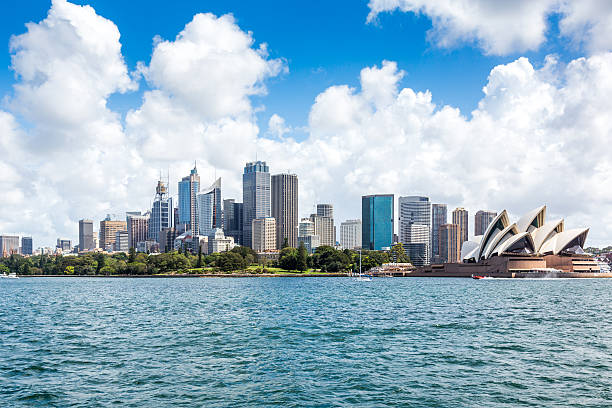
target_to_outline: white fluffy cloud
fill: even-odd
[[[492,69],[483,91],[483,98],[469,117],[452,106],[435,106],[431,94],[398,87],[404,73],[391,61],[362,69],[358,88],[335,84],[318,95],[309,113],[308,137],[300,142],[285,136],[292,127],[276,114],[272,114],[265,133],[258,129],[250,97],[265,92],[265,80],[287,70],[283,61],[267,57],[264,46],[256,47],[251,34],[241,30],[231,16],[197,15],[173,41],[157,40],[150,63],[138,67],[151,88],[143,94],[142,105],[129,112],[124,122],[106,105],[110,94],[136,89],[122,58],[118,30],[113,23],[95,14],[94,9],[56,0],[45,20],[29,25],[26,33],[12,39],[13,66],[18,78],[7,112],[0,111],[0,150],[11,153],[0,156],[0,187],[5,191],[0,231],[35,235],[36,244],[50,244],[57,236],[76,238],[78,218],[91,217],[98,221],[108,212],[120,215],[127,210],[145,210],[149,205],[159,169],[170,169],[172,191],[179,176],[185,174],[197,158],[203,185],[216,174],[224,177],[224,195],[240,199],[240,172],[245,161],[258,157],[267,160],[273,172],[292,171],[300,176],[300,213],[307,216],[316,202],[333,202],[338,220],[360,217],[360,196],[368,193],[427,194],[435,201],[468,208],[472,213],[479,209],[507,209],[517,215],[545,202],[552,216],[566,216],[567,226],[592,226],[590,244],[607,245],[612,234],[612,204],[605,184],[612,176],[612,161],[605,149],[611,136],[612,53],[600,53],[563,65],[550,56],[538,70],[524,57]]]
[[[612,2],[605,0],[520,0],[516,1],[490,0],[370,0],[368,21],[374,20],[378,14],[398,10],[426,15],[432,20],[433,26],[428,35],[429,39],[437,45],[444,48],[450,48],[462,43],[475,43],[487,53],[500,55],[535,50],[545,41],[548,30],[548,17],[558,12],[561,16],[559,27],[561,35],[569,37],[576,43],[584,46],[591,52],[612,50]]]

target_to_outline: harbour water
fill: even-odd
[[[608,407],[612,405],[612,280],[483,280],[431,278],[381,278],[362,283],[350,278],[138,279],[76,278],[27,278],[0,281],[0,407],[41,406],[100,406],[157,407],[196,406],[219,407],[318,406],[547,407],[570,406]]]

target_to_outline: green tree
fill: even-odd
[[[136,256],[135,248],[133,247],[131,247],[129,248],[128,263],[132,263],[135,262]]]
[[[202,250],[200,244],[198,247],[198,257],[196,265],[196,268],[201,268],[202,266]]]
[[[106,255],[102,253],[98,253],[96,257],[97,261],[96,269],[96,273],[99,274],[103,267],[104,268],[106,264]]]
[[[9,267],[4,264],[0,264],[0,274],[9,274],[10,272],[10,271]]]
[[[298,252],[295,248],[290,247],[286,247],[280,251],[278,263],[281,268],[287,270],[297,270],[297,266]]]
[[[221,270],[226,272],[233,271],[243,270],[248,266],[245,260],[239,253],[228,251],[230,252],[224,252],[219,255],[217,259],[217,265]]]
[[[65,274],[72,275],[74,274],[75,270],[74,266],[67,266],[64,271]]]
[[[406,254],[402,243],[396,243],[391,249],[389,255],[389,257],[392,262],[399,263],[405,263],[409,262],[409,258]]]
[[[285,237],[281,246],[281,250],[290,246],[288,244],[288,239],[286,238]]]
[[[308,268],[308,254],[305,246],[303,242],[300,242],[298,248],[296,267],[297,270],[304,271]]]

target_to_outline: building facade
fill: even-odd
[[[464,244],[462,243],[468,240],[468,211],[461,207],[455,209],[452,213],[452,223],[459,226],[459,249]]]
[[[95,248],[94,246],[93,231],[93,221],[86,219],[80,219],[79,222],[79,251],[89,251]]]
[[[65,239],[61,239],[59,238],[57,239],[56,248],[61,250],[62,251],[69,251],[72,249],[71,240]]]
[[[339,241],[340,245],[343,249],[356,249],[361,248],[362,242],[362,223],[360,219],[354,220],[346,220],[340,224],[340,237]]]
[[[276,223],[274,218],[270,217],[266,217],[264,218],[256,218],[252,220],[252,230],[251,228],[252,236],[251,240],[252,242],[252,249],[257,252],[264,252],[276,250]]]
[[[430,264],[431,246],[431,204],[428,197],[420,196],[405,196],[398,199],[399,227],[399,242],[401,242],[409,255],[412,263],[416,266]]]
[[[431,262],[440,262],[439,236],[440,228],[443,225],[448,223],[447,204],[438,204],[434,203],[431,208],[432,208],[431,243]]]
[[[163,229],[173,227],[173,218],[174,212],[172,199],[169,195],[165,184],[160,180],[157,185],[155,198],[152,207],[148,230],[148,239],[154,241],[159,242],[159,234]]]
[[[394,227],[394,194],[385,194],[383,195],[370,195],[362,197],[362,248],[372,250],[380,250],[391,247],[393,243]]]
[[[19,254],[20,242],[19,237],[17,236],[4,235],[0,235],[0,255],[3,257],[7,257],[13,254]]]
[[[127,221],[111,220],[108,215],[104,221],[100,221],[99,237],[100,242],[100,246],[103,250],[108,251],[112,251],[115,242],[116,236],[117,231],[127,231]]]
[[[236,245],[243,245],[243,218],[244,208],[243,203],[236,203],[234,199],[227,199],[223,201],[224,227],[223,227],[225,236],[232,237]]]
[[[313,223],[314,227],[314,234],[319,236],[320,245],[329,246],[335,246],[335,231],[334,227],[333,218],[325,216],[321,216],[317,214],[312,214],[310,219]]]
[[[145,213],[147,214],[141,215],[131,214],[127,216],[127,225],[129,248],[138,248],[138,243],[147,241],[149,234],[148,230],[150,218],[150,213]]]
[[[113,242],[113,246],[112,250],[116,251],[125,252],[129,252],[130,245],[129,244],[129,238],[128,231],[122,230],[115,232],[115,236]]]
[[[243,218],[243,245],[254,248],[252,240],[253,236],[253,220],[259,218],[266,218],[271,216],[271,204],[270,177],[269,168],[265,161],[248,162],[244,168],[243,179],[243,209],[244,213]]]
[[[22,237],[21,242],[21,251],[22,255],[32,255],[33,253],[33,241],[32,237]],[[70,241],[68,241],[68,245],[70,249],[71,248]]]
[[[334,217],[333,212],[333,205],[331,204],[317,204],[317,215],[321,217],[335,218]]]
[[[441,263],[456,263],[460,261],[460,229],[458,225],[454,224],[445,224],[439,227],[439,243]]]
[[[174,242],[178,235],[176,228],[172,227],[173,228],[165,228],[160,232],[159,239],[159,248],[160,252],[171,252],[174,248]]]
[[[198,220],[196,196],[200,189],[200,177],[197,172],[197,168],[194,166],[189,175],[182,178],[182,179],[178,184],[178,201],[178,223],[182,225],[178,229],[187,230],[191,230],[198,231]]]
[[[474,219],[475,219],[475,236],[483,235],[489,225],[497,215],[497,212],[481,210],[476,212]]]
[[[224,231],[220,228],[215,228],[208,237],[208,254],[224,252],[229,251],[236,246],[232,237],[225,236]]]
[[[198,231],[194,231],[194,234],[208,236],[213,231],[215,194],[213,190],[211,190],[205,193],[198,193],[196,198],[198,215]]]
[[[297,247],[298,243],[297,237],[298,235],[298,177],[294,174],[278,174],[271,177],[271,216],[276,219],[277,237],[276,248],[281,248],[286,240],[289,247]]]

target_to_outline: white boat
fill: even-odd
[[[10,273],[7,275],[6,273],[2,273],[4,274],[0,275],[1,278],[12,279],[19,279],[16,273]]]
[[[361,263],[361,250],[359,250],[360,258],[359,270],[359,274],[356,279],[358,281],[372,281],[372,276],[367,274],[363,274],[362,272]]]

